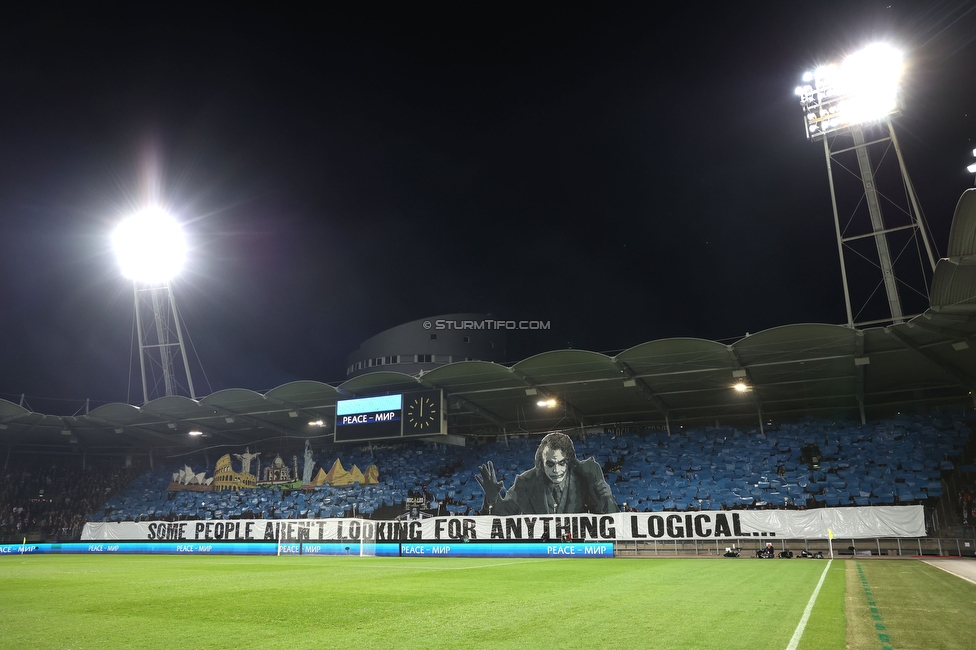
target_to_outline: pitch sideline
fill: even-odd
[[[796,650],[812,611],[812,610],[833,560],[829,559],[819,581],[810,598],[796,629],[787,647],[787,650]]]

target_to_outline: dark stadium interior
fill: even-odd
[[[502,12],[401,8],[378,16],[367,9],[226,12],[213,6],[144,23],[139,11],[26,8],[0,25],[1,76],[11,93],[0,109],[0,446],[0,542],[79,541],[87,523],[447,517],[486,515],[478,470],[490,459],[507,489],[532,464],[542,436],[557,431],[572,436],[579,459],[595,458],[621,512],[690,513],[922,506],[926,534],[937,542],[976,537],[968,516],[976,469],[976,190],[964,169],[975,138],[976,10],[952,1],[926,12],[901,4],[838,2],[799,21],[794,10],[772,3],[699,15],[698,9],[630,3],[565,12],[529,11],[514,22]],[[899,37],[913,61],[897,128],[937,256],[901,275],[907,316],[888,318],[871,251],[851,255],[852,293],[865,303],[848,324],[822,151],[807,139],[793,89],[802,72],[871,35]],[[131,282],[120,276],[105,241],[114,222],[150,198],[167,203],[193,240],[188,265],[172,285],[191,351],[182,367],[201,387],[139,400]],[[340,442],[335,434],[342,400],[420,393],[442,396],[443,430],[407,439]],[[499,332],[451,330],[451,339],[429,321],[484,323],[533,323]],[[907,235],[897,250],[898,271],[922,258],[918,242]]]

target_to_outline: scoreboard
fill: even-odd
[[[336,402],[335,442],[354,442],[446,434],[442,391],[438,389],[397,394],[342,400]]]

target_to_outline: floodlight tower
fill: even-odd
[[[899,85],[903,70],[902,54],[888,45],[879,42],[849,56],[840,63],[823,66],[803,76],[803,85],[795,88],[804,114],[806,135],[809,140],[823,142],[827,168],[849,327],[886,322],[900,323],[909,317],[904,314],[893,264],[908,245],[892,257],[889,235],[906,230],[912,241],[918,235],[924,247],[930,271],[934,270],[936,262],[922,218],[917,198],[907,172],[891,119],[899,111]],[[873,237],[891,318],[854,322],[860,314],[852,310],[850,285],[845,260],[845,245]],[[842,229],[838,205],[837,179],[834,174],[835,163],[842,170],[859,178],[864,190],[854,203],[855,207]],[[879,189],[877,173],[889,147],[895,151],[904,197]],[[855,224],[854,217],[865,206],[870,220],[870,229],[866,232],[849,232]],[[872,165],[869,149],[885,148],[876,167]],[[844,154],[856,156],[857,169],[838,160]],[[890,207],[887,225],[882,210],[882,203]],[[871,140],[865,140],[865,129],[871,130]],[[926,282],[921,293],[928,291]]]
[[[177,348],[181,356],[189,397],[196,399],[176,304],[170,281],[180,271],[186,256],[186,243],[179,224],[162,209],[153,207],[143,210],[122,222],[113,234],[113,244],[123,275],[133,280],[136,324],[143,391],[143,404],[148,403],[150,395],[159,396],[157,371],[161,372],[161,377],[166,397],[178,393],[178,380],[174,360]]]

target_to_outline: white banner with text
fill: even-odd
[[[81,540],[210,541],[329,541],[346,542],[541,541],[570,540],[579,541],[643,541],[688,539],[709,540],[731,540],[750,537],[774,537],[794,539],[849,538],[925,537],[923,506],[875,506],[805,510],[765,510],[594,514],[447,517],[386,521],[352,519],[222,520],[158,521],[85,524]]]

